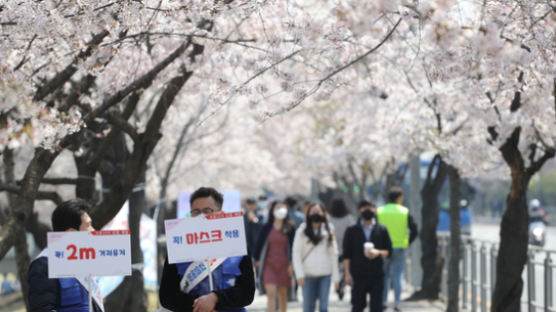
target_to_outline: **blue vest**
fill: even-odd
[[[57,310],[59,312],[89,312],[89,302],[88,293],[87,289],[82,286],[77,279],[73,278],[59,278],[60,291],[59,295],[60,301],[60,305]]]
[[[243,257],[239,256],[240,257],[229,257],[215,270],[210,273],[212,273],[214,288],[220,290],[227,289],[235,285],[235,280],[237,276],[241,275],[241,271],[239,265]],[[210,293],[209,279],[206,277],[189,292],[191,295],[201,296]],[[192,262],[177,263],[177,270],[181,280],[187,269],[192,263]],[[245,312],[245,308],[234,308],[236,309],[218,310],[220,312]]]

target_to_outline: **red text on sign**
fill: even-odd
[[[66,250],[71,250],[71,254],[68,258],[68,260],[72,260],[95,259],[96,257],[96,253],[94,248],[79,248],[79,258],[77,257],[77,253],[78,249],[75,245],[71,244],[66,247]]]

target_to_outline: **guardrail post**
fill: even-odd
[[[468,299],[468,285],[469,285],[468,281],[470,280],[469,276],[468,261],[469,251],[468,253],[469,240],[465,239],[463,242],[463,250],[462,259],[463,257],[462,266],[462,279],[461,277],[462,285],[462,309],[467,309],[468,307],[467,301]]]
[[[553,295],[552,288],[552,260],[550,257],[550,252],[546,252],[546,257],[544,261],[544,310],[545,312],[549,312],[552,307],[552,293]]]
[[[487,312],[487,299],[488,297],[487,292],[487,273],[486,262],[487,264],[486,255],[487,255],[486,250],[485,243],[481,243],[480,254],[480,270],[481,301],[481,311],[483,312]]]
[[[491,244],[490,263],[490,268],[491,266],[490,275],[490,286],[491,294],[494,287],[496,280],[496,270],[497,264],[496,266],[497,258],[497,248],[495,244]]]
[[[535,312],[535,282],[534,253],[530,251],[529,250],[527,260],[528,258],[527,265],[527,280],[528,298],[527,303],[528,301],[528,311],[531,312]]]
[[[441,248],[441,252],[443,256],[444,260],[442,270],[442,275],[441,292],[446,300],[447,301],[447,297],[448,273],[449,259],[451,256],[451,252],[449,255],[448,251],[448,247],[447,249],[449,237],[445,236],[444,236],[442,241]]]
[[[476,278],[477,274],[477,267],[476,250],[474,245],[472,241],[471,243],[471,300],[472,306],[471,304],[472,309],[471,310],[472,312],[476,312],[477,310],[477,282]]]

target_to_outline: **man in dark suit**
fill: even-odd
[[[211,290],[207,271],[201,274],[201,278],[192,278],[193,274],[187,272],[192,272],[203,265],[201,261],[170,264],[167,258],[165,262],[159,290],[159,298],[161,306],[168,310],[178,312],[211,312],[215,310],[225,312],[245,312],[245,307],[253,301],[255,289],[253,266],[250,255],[216,259],[219,264],[212,272],[215,288]],[[223,195],[211,187],[200,187],[190,197],[191,217],[200,217],[215,214],[222,213]]]
[[[362,312],[367,304],[367,292],[371,295],[369,307],[371,312],[378,312],[382,311],[382,299],[384,275],[383,266],[383,259],[389,257],[392,251],[392,244],[386,228],[382,225],[376,222],[376,207],[373,203],[366,201],[361,201],[358,206],[358,211],[360,218],[358,222],[346,230],[343,243],[343,254],[346,283],[352,284],[352,312]]]

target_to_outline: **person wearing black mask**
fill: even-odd
[[[376,211],[376,207],[373,203],[366,201],[361,201],[358,206],[358,211],[360,218],[359,222],[347,229],[344,237],[343,246],[343,257],[346,283],[352,285],[351,301],[352,305],[352,312],[356,312],[363,311],[367,303],[367,294],[370,293],[370,302],[369,307],[371,312],[377,312],[382,311],[382,299],[384,275],[383,264],[383,259],[389,257],[392,251],[392,243],[387,230],[384,226],[375,221]]]
[[[334,282],[336,289],[338,289],[339,277],[339,271],[336,262],[338,255],[336,240],[329,226],[324,206],[319,203],[312,203],[308,205],[306,213],[306,222],[301,224],[296,233],[294,240],[292,257],[294,269],[298,284],[303,287],[303,312],[314,312],[316,300],[319,300],[319,311],[322,312],[328,311],[328,307],[330,287],[332,281]]]

